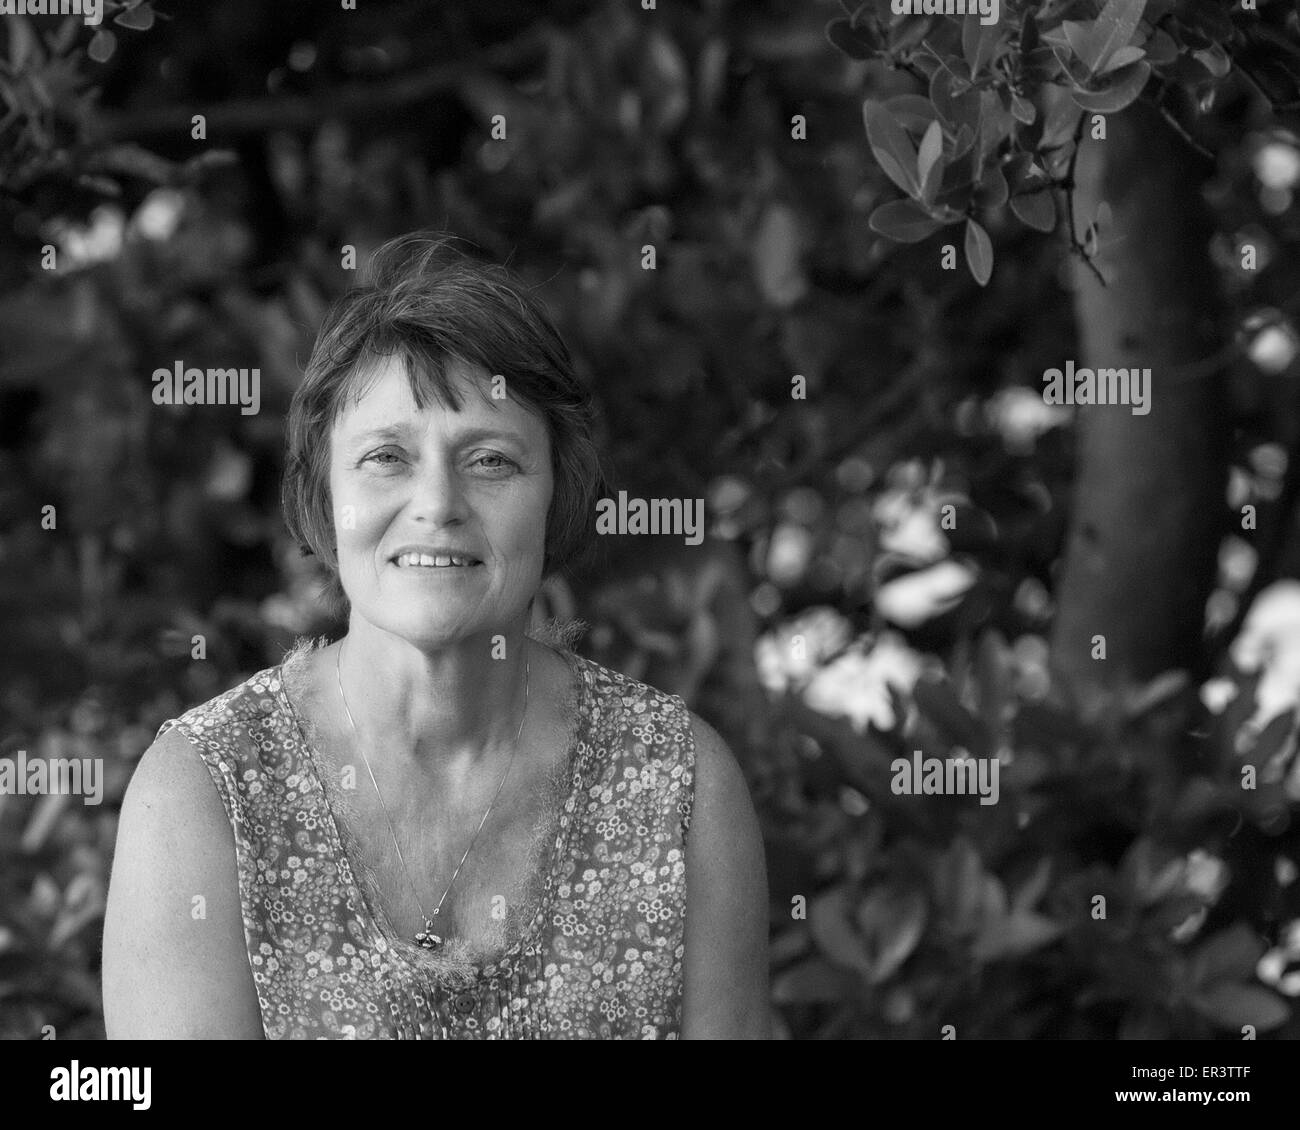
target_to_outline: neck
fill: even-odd
[[[525,707],[525,674],[535,683],[538,666],[527,650],[536,648],[525,636],[522,621],[501,632],[473,636],[440,648],[426,650],[354,618],[336,656],[337,674],[360,741],[373,757],[419,762],[451,772],[468,771],[499,753],[510,755]],[[330,680],[335,698],[340,697],[334,671]],[[338,708],[348,724],[342,701]]]

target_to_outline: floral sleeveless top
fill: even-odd
[[[163,724],[160,734],[176,726],[198,752],[217,786],[234,834],[245,939],[266,1038],[617,1038],[674,1039],[680,1036],[685,905],[685,845],[692,811],[695,749],[686,702],[566,651],[579,676],[577,725],[569,764],[571,774],[534,912],[515,942],[494,960],[449,981],[425,965],[426,951],[393,935],[374,913],[358,876],[345,827],[335,817],[323,770],[285,691],[284,666],[263,670],[231,690]]]

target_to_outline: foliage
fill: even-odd
[[[1048,677],[1023,639],[1015,651],[990,630],[955,660],[950,675],[938,666],[898,697],[900,725],[886,732],[816,719],[794,702],[783,713],[789,747],[815,785],[791,809],[775,855],[794,856],[820,881],[805,926],[794,920],[775,936],[782,967],[773,986],[776,1000],[822,1037],[942,1037],[946,1025],[960,1038],[1198,1038],[1276,1031],[1292,1014],[1277,986],[1300,958],[1300,937],[1270,951],[1262,937],[1296,876],[1289,812],[1300,798],[1300,762],[1294,758],[1294,720],[1289,715],[1259,733],[1246,725],[1254,706],[1250,679],[1237,672],[1231,681],[1232,704],[1218,716],[1201,707],[1200,735],[1168,755],[1168,729],[1178,727],[1194,691],[1180,672],[1136,690],[1091,726],[1044,693]],[[1001,766],[998,802],[985,808],[972,796],[918,798],[893,791],[891,763],[920,749],[932,757],[999,757]],[[1250,764],[1262,774],[1258,792],[1243,791],[1240,770]],[[1294,997],[1300,980],[1291,972],[1284,987]]]
[[[114,174],[138,174],[161,182],[171,174],[167,163],[157,156],[135,146],[103,147],[91,136],[94,107],[98,92],[86,59],[105,64],[116,50],[117,36],[109,27],[98,26],[83,49],[77,43],[83,20],[69,15],[43,34],[26,15],[7,16],[8,59],[0,59],[0,101],[5,111],[0,120],[0,180],[9,192],[20,192],[44,177],[58,175],[72,179],[84,188],[115,194],[119,191]],[[156,15],[150,0],[105,0],[103,16],[112,15],[112,24],[138,33],[152,29]]]
[[[1212,107],[1219,86],[1242,74],[1279,104],[1300,105],[1300,46],[1261,24],[1259,13],[1204,0],[1047,0],[1005,5],[997,22],[986,24],[981,18],[892,14],[891,0],[867,0],[826,27],[829,40],[853,59],[879,59],[914,76],[926,92],[864,102],[866,133],[876,161],[908,198],[880,205],[870,217],[873,229],[893,239],[916,243],[944,227],[965,223],[965,259],[975,280],[985,286],[993,268],[992,243],[976,215],[1005,206],[1028,228],[1049,233],[1058,226],[1056,196],[1061,195],[1072,251],[1091,261],[1104,217],[1090,219],[1081,238],[1076,227],[1073,198],[1075,160],[1088,115],[1119,113],[1147,91],[1170,124],[1195,144],[1168,106]],[[1047,97],[1053,87],[1069,92],[1069,98]]]

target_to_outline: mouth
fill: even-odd
[[[442,550],[425,551],[421,550],[403,550],[389,559],[398,567],[404,569],[464,569],[480,566],[482,561],[470,555]]]

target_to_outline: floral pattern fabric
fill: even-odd
[[[563,803],[536,910],[514,944],[489,964],[474,965],[456,982],[435,974],[418,946],[395,937],[372,915],[321,778],[320,762],[304,735],[285,690],[283,665],[259,672],[235,688],[163,724],[159,734],[176,726],[200,755],[215,782],[234,833],[245,939],[266,1038],[676,1038],[680,1036],[686,883],[685,851],[694,794],[694,742],[686,703],[568,651],[580,680],[570,791]]]

